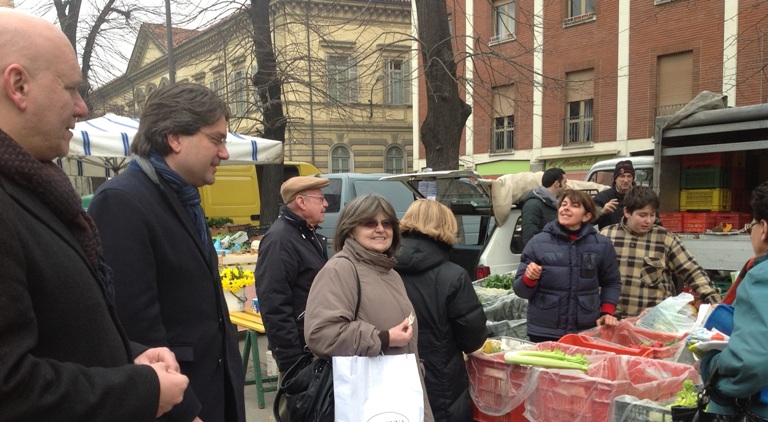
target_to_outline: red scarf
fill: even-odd
[[[736,294],[737,288],[740,283],[746,275],[749,270],[755,265],[756,257],[753,257],[747,261],[743,267],[739,272],[736,278],[727,292],[725,296],[721,302],[732,306],[736,298]]]

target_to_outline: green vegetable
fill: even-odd
[[[588,362],[585,356],[580,354],[569,355],[560,350],[546,351],[524,350],[519,350],[505,353],[504,358],[507,363],[539,366],[552,368],[571,369],[577,369],[588,373]]]
[[[696,407],[698,404],[698,394],[694,390],[694,383],[690,380],[685,380],[683,383],[683,389],[677,392],[677,397],[674,403],[669,406]]]
[[[483,279],[483,287],[489,288],[493,288],[509,290],[512,289],[514,278],[512,275],[506,274],[493,274]]]

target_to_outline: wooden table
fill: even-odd
[[[246,307],[245,311],[238,311],[230,312],[229,315],[232,323],[244,328],[246,332],[245,344],[243,354],[243,361],[244,371],[247,371],[249,358],[252,359],[254,371],[254,378],[245,378],[245,385],[256,385],[257,392],[258,405],[260,409],[265,409],[265,403],[264,392],[270,392],[277,391],[278,376],[264,376],[261,371],[261,366],[258,342],[258,334],[264,335],[265,331],[260,314],[255,312],[252,308]]]

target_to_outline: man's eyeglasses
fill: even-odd
[[[325,199],[324,195],[315,195],[305,194],[301,194],[297,196],[299,196],[313,198],[319,199],[322,201],[326,200]]]
[[[747,234],[751,234],[752,230],[754,227],[759,225],[760,223],[760,221],[752,221],[744,226],[744,228],[740,231],[747,233]]]
[[[368,220],[360,223],[360,225],[368,229],[376,229],[380,224],[383,229],[388,230],[392,230],[393,226],[392,222],[388,220],[376,221],[378,220]]]
[[[225,136],[220,138],[212,135],[202,130],[198,130],[200,132],[207,136],[211,142],[215,144],[217,147],[226,146],[227,142],[226,135]]]

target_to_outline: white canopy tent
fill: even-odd
[[[129,145],[138,128],[139,119],[120,116],[112,114],[75,123],[68,158],[78,160],[109,169],[116,173],[127,166],[130,161]],[[228,133],[227,140],[227,149],[231,158],[221,164],[278,164],[283,162],[283,147],[282,142],[232,133]]]

